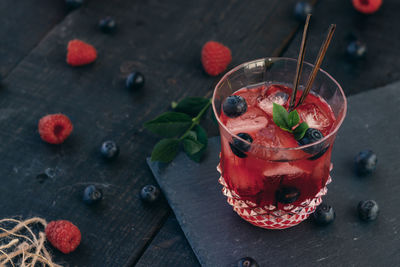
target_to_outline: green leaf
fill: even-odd
[[[293,133],[296,140],[299,140],[303,138],[305,134],[305,133],[309,127],[306,122],[302,122],[301,124],[294,129]]]
[[[191,139],[192,140],[197,141],[197,133],[195,131],[191,130],[192,131],[189,131],[187,136],[185,138]]]
[[[300,122],[300,118],[298,112],[295,110],[294,110],[290,112],[288,116],[289,124],[289,125],[291,129],[295,126]]]
[[[273,103],[273,119],[274,123],[282,129],[289,132],[292,132],[289,122],[288,115],[289,117],[289,114],[284,107],[275,103]]]
[[[204,146],[203,144],[198,141],[190,139],[191,138],[187,138],[183,139],[183,144],[184,150],[188,155],[192,155],[200,151]]]
[[[203,127],[202,127],[199,125],[198,124],[195,128],[195,129],[197,136],[197,141],[204,145],[202,149],[198,152],[192,155],[188,155],[190,159],[191,159],[196,162],[200,162],[206,150],[208,143],[208,139],[207,134]]]
[[[192,124],[192,118],[186,114],[177,112],[165,112],[153,120],[149,121],[144,124],[144,127],[150,131],[163,137],[167,137],[167,138],[180,136],[187,131]]]
[[[197,116],[200,111],[209,103],[210,99],[206,98],[198,97],[190,97],[184,99],[177,103],[177,104],[174,109],[174,110],[178,112],[182,112],[194,117]]]
[[[175,139],[170,138],[172,139],[163,139],[158,142],[154,147],[152,152],[151,159],[153,161],[158,161],[167,163],[168,162],[172,161],[176,156],[178,152],[179,148],[179,140],[174,138]]]

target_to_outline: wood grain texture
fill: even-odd
[[[125,266],[136,262],[162,225],[170,210],[165,200],[153,206],[144,206],[137,196],[141,187],[155,181],[145,161],[157,139],[142,128],[143,123],[166,109],[172,101],[188,96],[202,96],[208,93],[219,78],[207,77],[201,67],[199,58],[202,44],[213,38],[231,47],[234,57],[231,67],[246,60],[278,53],[281,43],[292,35],[297,22],[289,19],[294,1],[255,1],[247,2],[230,0],[197,2],[177,0],[165,2],[154,0],[140,1],[117,0],[113,1],[100,0],[89,2],[86,6],[70,14],[47,35],[8,75],[0,92],[0,136],[3,141],[0,145],[0,175],[3,185],[0,189],[0,203],[8,203],[0,211],[0,217],[21,216],[40,216],[48,220],[67,219],[73,222],[81,229],[83,236],[82,242],[77,251],[69,255],[63,255],[53,250],[58,263],[73,266]],[[74,124],[74,133],[64,144],[57,146],[47,145],[41,141],[37,132],[37,122],[44,114],[61,112],[69,116]],[[65,62],[65,52],[68,41],[75,37],[95,45],[99,53],[99,58],[93,65],[79,68],[70,68]],[[84,187],[93,182],[103,189],[105,197],[100,205],[93,207],[84,206],[80,199]],[[114,140],[121,146],[121,154],[117,161],[106,164],[100,157],[98,151],[101,143],[109,138]],[[146,86],[140,92],[130,92],[124,86],[125,77],[133,70],[140,70],[146,77]],[[118,24],[117,34],[111,36],[103,34],[96,28],[98,20],[107,15],[114,16]],[[38,175],[46,171],[52,174],[48,179],[36,179]]]

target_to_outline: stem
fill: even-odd
[[[211,98],[208,103],[204,106],[197,116],[192,119],[192,124],[188,129],[179,139],[180,141],[184,139],[194,127],[200,123],[200,120],[202,116],[207,110],[208,108],[211,104]]]

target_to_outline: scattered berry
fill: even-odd
[[[223,107],[223,111],[225,115],[231,118],[239,117],[247,111],[247,105],[246,101],[243,97],[236,95],[232,95],[228,97],[224,100]]]
[[[83,202],[90,205],[90,204],[94,204],[99,202],[102,200],[103,196],[102,190],[94,185],[90,185],[86,187],[83,194]]]
[[[359,217],[364,221],[372,221],[376,219],[379,213],[379,207],[377,203],[373,200],[367,200],[365,201],[360,201],[357,208]]]
[[[84,2],[83,0],[65,0],[66,5],[69,10],[77,9],[78,8],[82,6]]]
[[[312,13],[313,9],[312,5],[310,3],[303,1],[299,1],[301,2],[297,2],[294,9],[294,14],[296,18],[297,19],[302,22],[306,21],[307,15]]]
[[[249,257],[245,257],[243,258],[238,261],[238,265],[236,266],[241,267],[259,267],[259,265],[253,258]]]
[[[62,114],[51,114],[43,117],[39,120],[38,129],[40,135],[43,141],[52,144],[60,144],[64,142],[68,137],[71,133],[73,129],[73,125],[68,117]]]
[[[289,186],[283,186],[276,191],[276,200],[281,203],[285,204],[289,204],[294,202],[297,200],[300,195],[300,191],[295,187]]]
[[[355,158],[355,166],[357,174],[362,175],[366,175],[371,173],[376,169],[377,161],[377,157],[375,153],[373,151],[369,150],[362,150]]]
[[[126,86],[128,89],[132,89],[136,90],[140,89],[144,86],[145,82],[145,80],[144,75],[139,72],[131,72],[133,73],[129,74],[126,80]]]
[[[77,39],[69,41],[67,49],[67,58],[66,60],[69,65],[74,66],[81,66],[89,64],[95,61],[97,57],[97,52],[95,48],[93,46],[82,41]]]
[[[115,32],[116,28],[116,23],[114,19],[110,17],[108,17],[101,19],[99,22],[99,26],[100,30],[104,33],[111,33]]]
[[[336,214],[332,206],[330,206],[324,203],[323,203],[319,205],[316,210],[313,214],[314,222],[320,225],[325,225],[329,224],[335,220]]]
[[[316,142],[324,137],[322,133],[318,130],[314,128],[308,128],[303,138],[298,141],[299,145],[307,145]],[[316,154],[309,158],[309,160],[315,160],[319,158],[327,151],[329,146],[324,147],[324,143],[320,143],[320,144],[309,147],[302,149],[307,153],[312,154]]]
[[[248,144],[234,137],[233,139],[233,143],[229,143],[231,149],[233,153],[237,156],[241,158],[243,158],[247,157],[246,153],[243,153],[249,151],[251,146]],[[249,142],[250,143],[254,142],[253,141],[252,137],[249,134],[245,133],[238,133],[237,136]]]
[[[212,76],[215,76],[225,71],[227,67],[230,63],[232,59],[231,52],[229,48],[218,42],[212,41],[208,41],[203,47],[201,53],[201,59],[205,72]]]
[[[80,243],[81,239],[81,233],[79,229],[75,225],[68,221],[64,220],[60,220],[56,221],[52,221],[46,226],[45,231],[46,237],[49,242],[56,248],[62,252],[67,254],[73,251],[77,248]]]
[[[109,141],[111,140],[103,142],[103,143],[100,150],[102,155],[105,159],[112,160],[116,158],[119,154],[119,148],[117,144],[113,141]]]
[[[160,194],[160,191],[156,186],[152,185],[145,185],[141,190],[140,194],[140,198],[144,201],[150,203],[155,202],[158,198]]]
[[[352,0],[353,5],[356,10],[362,13],[366,14],[370,14],[374,13],[379,10],[380,7],[382,3],[382,0]]]
[[[358,40],[352,40],[348,45],[346,49],[346,54],[352,59],[359,59],[364,58],[367,52],[367,48],[366,44]]]

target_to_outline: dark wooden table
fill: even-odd
[[[3,78],[0,90],[0,178],[2,182],[0,189],[0,218],[19,216],[23,218],[39,216],[48,220],[67,219],[79,226],[83,235],[82,243],[74,253],[64,255],[52,249],[56,261],[67,266],[192,266],[199,265],[164,198],[155,205],[143,205],[138,196],[141,187],[155,182],[145,160],[158,138],[143,130],[143,123],[167,109],[171,101],[178,100],[186,96],[209,96],[219,77],[209,77],[203,72],[199,58],[202,45],[212,39],[222,42],[231,48],[233,55],[232,67],[247,60],[268,56],[281,56],[296,57],[300,41],[300,25],[292,16],[294,0],[247,1],[227,0],[216,1],[100,0],[88,0],[82,8],[68,12],[62,0],[1,0],[0,5],[0,73]],[[385,0],[380,12],[370,16],[364,16],[354,11],[349,0],[312,1],[315,7],[306,59],[313,61],[329,24],[336,23],[338,27],[323,67],[341,83],[347,96],[400,79],[400,38],[398,13],[400,2],[396,0]],[[66,113],[74,123],[74,134],[62,145],[54,146],[43,143],[37,132],[37,122],[43,115],[57,112]],[[65,63],[66,45],[74,37],[92,43],[98,49],[99,57],[93,65],[72,69]],[[358,63],[349,61],[344,55],[347,35],[354,33],[368,44],[368,56]],[[82,204],[80,199],[83,188],[90,183],[96,183],[104,188],[105,198],[99,206],[89,207]],[[121,146],[121,154],[117,161],[106,164],[98,155],[99,146],[105,139],[113,139]],[[134,70],[140,70],[147,78],[146,86],[140,92],[130,92],[124,86],[125,75]],[[115,17],[119,30],[113,35],[102,34],[96,27],[98,20],[108,15]],[[44,181],[35,177],[50,168],[55,175]],[[210,135],[218,133],[215,126],[206,122]]]

